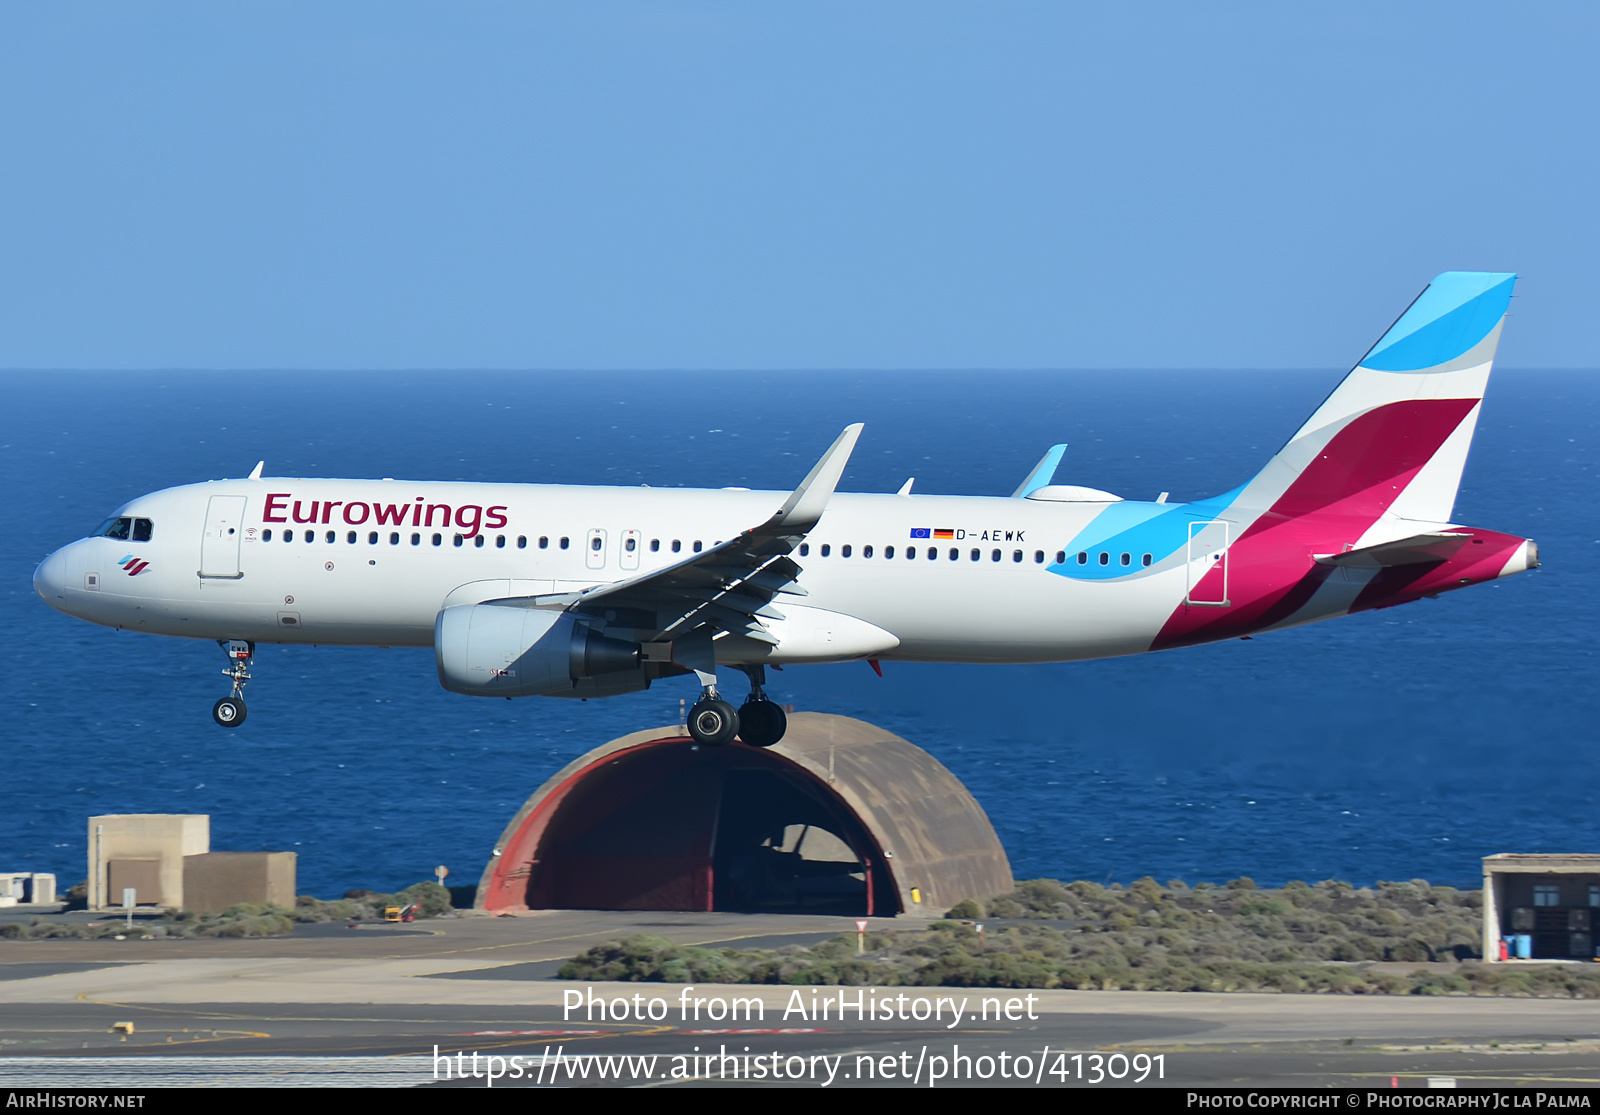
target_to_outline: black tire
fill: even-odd
[[[766,698],[746,702],[739,710],[739,737],[746,745],[763,748],[772,746],[783,738],[787,727],[786,714],[781,706]]]
[[[738,734],[740,724],[739,717],[732,705],[719,699],[707,699],[697,702],[690,710],[688,716],[688,729],[691,736],[697,743],[709,746],[721,746],[732,742]]]
[[[226,728],[236,728],[246,720],[247,710],[245,704],[241,698],[225,697],[217,701],[213,707],[212,714],[215,721],[219,726]]]

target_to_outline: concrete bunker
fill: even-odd
[[[635,733],[598,747],[558,772],[534,793],[507,826],[480,881],[475,906],[492,911],[562,908],[692,911],[778,911],[879,916],[942,910],[962,898],[1003,894],[1014,887],[1007,857],[985,813],[959,781],[931,755],[899,737],[859,720],[823,714],[795,714],[784,739],[770,748],[697,746],[679,726]]]

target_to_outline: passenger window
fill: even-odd
[[[347,544],[356,544],[358,537],[356,531],[349,531],[347,535]]]
[[[442,543],[442,533],[434,532],[431,537],[432,545],[436,547],[440,546]]]
[[[477,548],[482,548],[485,543],[485,536],[477,535],[474,539],[474,546]]]
[[[496,548],[504,548],[506,543],[506,537],[503,535],[496,535]]]
[[[1016,564],[1022,562],[1024,555],[1022,550],[1015,550],[1013,553],[1013,560]]]
[[[998,548],[991,551],[991,560],[998,563],[1001,559],[1001,552]]]
[[[330,544],[336,542],[336,531],[328,530],[325,535],[325,541]]]
[[[1152,555],[1149,553],[1145,553],[1142,558],[1142,562],[1143,566],[1148,567],[1152,564]]]
[[[368,536],[368,543],[371,545],[376,545],[379,541],[379,534],[375,531],[371,531]]]
[[[565,550],[569,548],[570,544],[570,537],[562,537],[559,541],[559,548]]]
[[[864,545],[862,552],[862,556],[865,558],[869,558],[873,557],[873,545]]]
[[[1077,560],[1078,564],[1083,565],[1087,564],[1088,560],[1088,553],[1080,551],[1077,556]]]
[[[398,532],[391,532],[389,538],[390,545],[398,545],[400,542],[400,536]]]
[[[151,540],[152,534],[152,520],[144,518],[136,518],[133,524],[132,541],[147,542]]]
[[[885,547],[884,555],[886,559],[893,559],[895,555],[895,547],[892,545]]]
[[[294,541],[294,533],[292,529],[286,529],[283,533],[283,539],[286,543]]]
[[[421,535],[417,532],[413,532],[411,535],[411,544],[414,546],[419,546],[421,541]]]
[[[1105,566],[1109,564],[1109,554],[1106,552],[1100,552],[1099,557],[1099,564]]]
[[[914,560],[917,556],[918,552],[916,546],[907,546],[905,556],[907,560]]]
[[[676,553],[681,552],[682,546],[681,540],[674,539],[671,544],[671,552]]]
[[[120,540],[129,540],[131,532],[132,522],[130,518],[123,517],[112,520],[102,536]]]
[[[315,534],[314,530],[309,530],[309,529],[304,532],[304,541],[308,543],[314,542],[315,538]]]
[[[650,543],[650,548],[651,552],[659,552],[660,548],[660,539],[652,539]]]
[[[268,542],[272,541],[273,533],[271,528],[266,528],[262,533],[262,540]]]
[[[1066,555],[1065,551],[1057,551],[1055,558],[1055,564],[1060,565],[1066,563]]]
[[[799,547],[798,551],[801,557],[809,556],[809,543],[802,542]],[[678,548],[677,547],[676,543],[674,543],[674,549]]]
[[[830,551],[831,549],[830,544],[825,543],[820,546],[820,555],[825,558],[830,556]]]
[[[954,561],[959,561],[959,549],[955,548],[950,548],[948,555],[949,560]]]
[[[632,537],[625,538],[624,547],[626,552],[631,553],[635,551],[637,544],[637,540]],[[596,543],[600,540],[596,539]]]
[[[591,551],[598,552],[602,549],[603,543],[600,537],[597,536],[591,539]]]
[[[844,544],[841,548],[841,555],[843,558],[847,558],[851,557],[852,547],[848,544]]]
[[[979,549],[973,548],[970,552],[970,560],[976,562],[981,559],[981,553]]]
[[[936,560],[938,555],[938,550],[934,547],[928,547],[926,555],[928,560]]]
[[[453,545],[458,548],[463,545],[464,539],[460,533],[455,533],[453,536]]]
[[[701,540],[695,540],[692,548],[695,553],[701,552],[703,548],[703,544]]]
[[[526,549],[527,540],[526,536],[518,536],[517,541],[517,549]],[[545,540],[541,539],[541,549],[543,541]]]
[[[1124,566],[1129,566],[1131,563],[1131,555],[1124,551],[1120,556],[1120,563]]]
[[[1037,564],[1042,564],[1045,559],[1045,555],[1043,551],[1036,551],[1035,554],[1034,559]]]

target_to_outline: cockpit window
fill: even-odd
[[[147,542],[151,540],[153,533],[153,521],[145,518],[118,517],[106,520],[98,527],[90,537],[105,537],[128,541]]]

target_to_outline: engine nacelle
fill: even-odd
[[[460,694],[496,697],[539,695],[575,697],[599,697],[640,690],[649,687],[638,644],[604,636],[570,613],[490,602],[449,607],[437,614],[435,632],[436,665],[442,687]]]

